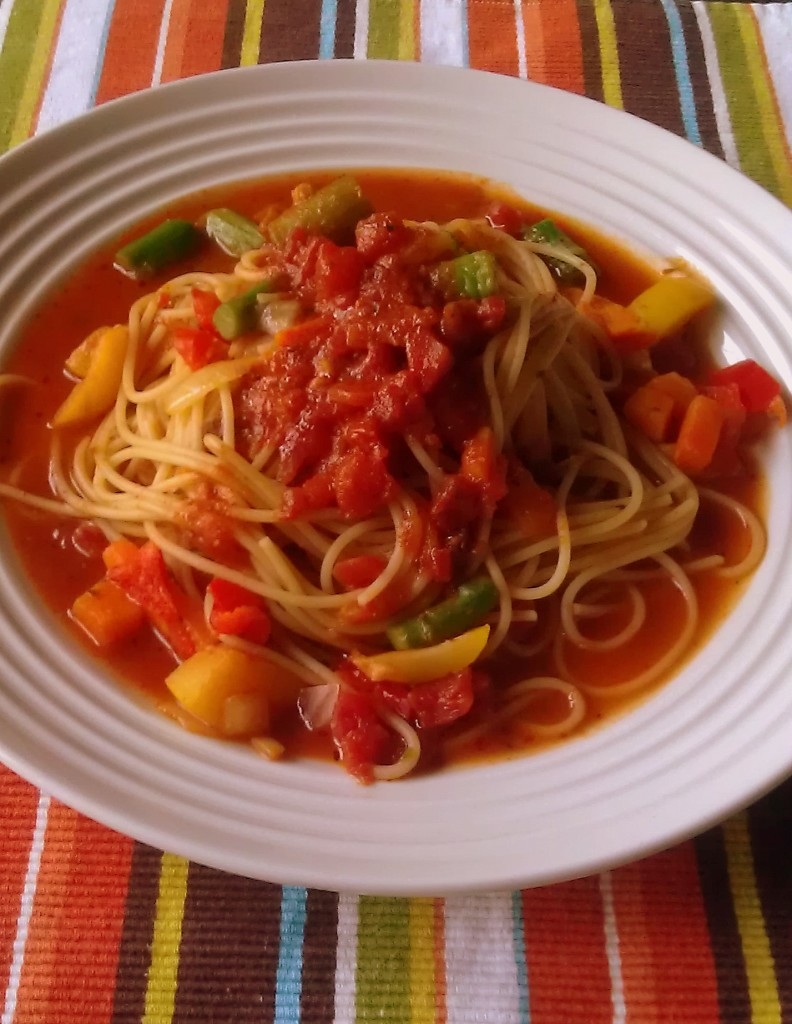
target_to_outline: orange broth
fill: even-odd
[[[141,285],[114,270],[113,255],[119,245],[170,216],[196,220],[208,209],[222,204],[254,217],[270,206],[287,207],[291,188],[301,180],[320,186],[336,174],[312,174],[223,186],[173,202],[74,269],[31,318],[3,369],[33,378],[43,386],[9,390],[0,423],[0,478],[38,493],[46,493],[50,435],[47,422],[73,384],[62,371],[65,358],[98,324],[124,322],[131,303],[169,278],[190,269],[230,272],[234,261],[209,243],[196,257]],[[68,610],[76,596],[98,581],[104,570],[98,553],[86,557],[74,544],[75,519],[61,519],[6,500],[5,519],[17,553],[32,584],[65,633],[91,655],[99,658],[110,674],[166,710],[173,707],[163,680],[174,665],[171,655],[148,629],[102,655],[69,617]],[[537,221],[549,213],[479,179],[442,172],[352,171],[376,210],[392,210],[405,218],[440,221],[482,215],[492,199],[505,199]],[[641,586],[648,605],[647,623],[633,643],[604,655],[577,651],[568,660],[576,678],[621,681],[658,657],[681,628],[682,604],[672,584],[663,580]],[[551,211],[554,220],[585,247],[601,270],[600,291],[611,298],[625,303],[656,279],[657,272],[623,247],[591,229]],[[513,721],[492,728],[484,737],[449,751],[427,749],[421,767],[521,754],[544,746]],[[742,586],[705,572],[693,578],[700,605],[700,622],[691,654],[710,636],[739,594]],[[693,554],[719,550],[736,560],[744,539],[734,518],[705,504],[690,540]],[[332,757],[330,736],[306,731],[294,713],[293,720],[281,721],[276,733],[286,744],[287,756]],[[636,697],[621,699],[587,698],[587,717],[576,734],[624,712],[657,688],[656,682]],[[761,514],[762,480],[753,469],[729,481],[728,492]],[[545,655],[530,663],[499,662],[498,675],[510,680],[549,672]],[[558,698],[549,693],[537,713],[553,719]],[[474,709],[455,729],[462,732],[476,722]],[[602,620],[595,627],[605,634],[619,624]],[[553,621],[544,621],[541,628],[553,628]]]

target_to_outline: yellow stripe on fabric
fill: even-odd
[[[257,65],[259,58],[262,24],[266,0],[247,0],[240,53],[240,66]]]
[[[409,915],[409,926],[410,949],[409,962],[410,984],[410,1004],[412,1024],[435,1024],[436,984],[434,965],[434,946],[435,940],[434,929],[435,911],[433,898],[412,898],[410,902]]]
[[[743,813],[732,818],[723,825],[727,866],[737,924],[743,951],[751,1010],[751,1024],[783,1024],[775,967],[758,894],[749,834],[747,815]]]
[[[160,875],[145,999],[145,1010],[140,1024],[170,1024],[174,1013],[179,961],[182,926],[187,887],[189,861],[164,852],[161,863]]]
[[[792,206],[792,167],[783,134],[779,111],[770,85],[768,71],[755,14],[749,6],[743,7],[737,6],[735,12],[746,56],[749,74],[755,95],[760,122],[772,166],[777,178],[779,198]]]
[[[415,5],[414,0],[401,0],[399,19],[398,59],[410,61],[416,59],[415,44]]]
[[[26,140],[32,132],[34,119],[41,95],[43,82],[48,67],[53,40],[59,19],[62,0],[44,0],[41,9],[41,16],[27,74],[9,139],[9,146],[14,146]]]
[[[600,55],[602,74],[603,100],[609,105],[623,109],[623,101],[621,85],[617,38],[615,23],[610,0],[594,0],[594,12],[599,37]]]

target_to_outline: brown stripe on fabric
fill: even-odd
[[[222,48],[221,65],[222,69],[233,68],[239,66],[241,57],[241,51],[246,11],[246,0],[229,0],[225,29]]]
[[[156,910],[162,856],[161,852],[137,842],[133,849],[124,914],[124,922],[121,935],[111,1024],[138,1024],[144,1015],[153,926]]]
[[[767,933],[774,961],[782,1021],[792,1021],[792,875],[789,870],[792,859],[792,781],[791,779],[749,809],[749,823],[755,873]]]
[[[631,0],[611,0],[617,38],[619,43],[621,87],[624,109],[680,135],[685,135],[676,81],[668,22],[661,3],[645,3],[637,5]]]
[[[356,0],[337,0],[336,26],[334,54],[335,58],[352,58],[354,54],[354,46],[356,15]]]
[[[264,11],[259,58],[260,63],[314,59],[318,56],[319,44],[321,3],[296,3],[292,0],[266,0]]]
[[[682,25],[698,125],[703,147],[723,159],[724,154],[716,121],[711,89],[706,69],[705,55],[697,18],[690,0],[674,0],[678,9]]]
[[[602,70],[598,32],[594,8],[594,0],[577,0],[578,18],[581,40],[585,95],[599,101],[603,101]]]
[[[236,1024],[250,1024],[271,1021],[274,1011],[280,928],[281,886],[229,875],[191,862],[182,925],[178,980],[173,1023],[203,1021],[232,1021]]]
[[[333,1021],[335,1006],[334,1002],[338,916],[338,898],[336,894],[315,890],[308,890],[303,945],[303,969],[300,1014],[300,1024],[329,1024]]]
[[[720,829],[713,829],[695,839],[695,850],[717,981],[719,1012],[719,1024],[743,1024],[753,1018],[742,946],[732,896],[722,833]]]

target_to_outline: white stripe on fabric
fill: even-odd
[[[0,1024],[12,1024],[15,1015],[17,998],[24,960],[26,946],[33,910],[50,804],[50,797],[40,793],[22,894],[13,947],[12,961],[5,992],[4,1009]]]
[[[114,7],[114,0],[67,0],[62,16],[48,81],[42,101],[36,128],[37,133],[46,130],[88,111],[94,105],[97,84],[105,49],[109,24]]]
[[[421,59],[425,63],[467,67],[468,59],[466,5],[458,0],[421,0],[420,9],[421,35]]]
[[[357,0],[356,9],[353,51],[353,58],[362,60],[367,58],[368,44],[369,12],[369,0]]]
[[[477,894],[448,898],[445,903],[446,989],[447,1016],[449,1022],[497,1022],[501,1024],[521,1024],[520,991],[514,947],[514,928],[512,894]]]
[[[754,5],[753,11],[758,23],[770,73],[783,123],[788,145],[792,151],[792,6],[788,3],[778,3],[765,6]]]
[[[603,910],[605,947],[611,985],[611,998],[613,1009],[613,1024],[626,1024],[626,1007],[618,928],[613,897],[612,878],[608,871],[599,875],[599,885]]]
[[[356,980],[358,921],[358,896],[343,893],[339,895],[337,917],[337,941],[334,997],[335,1001],[334,1024],[355,1024],[356,1014]]]
[[[156,86],[160,84],[161,80],[170,21],[173,0],[166,0],[163,10],[157,42],[157,46],[152,74],[151,85]]]
[[[522,13],[522,0],[513,0],[514,4],[517,48],[518,58],[518,73],[520,78],[527,78],[528,73],[525,29],[525,25]]]
[[[14,5],[12,0],[8,0],[4,3],[0,0],[0,51],[2,50],[12,9]]]
[[[701,36],[717,128],[726,161],[735,168],[740,169],[740,162],[732,127],[718,61],[717,48],[708,15],[706,4],[700,0],[694,0],[693,5]]]

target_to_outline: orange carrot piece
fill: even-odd
[[[669,372],[652,377],[647,386],[658,389],[671,396],[674,402],[674,417],[679,421],[683,417],[689,406],[698,393],[696,386],[690,379],[676,372]]]
[[[84,630],[98,647],[108,647],[134,634],[143,625],[145,618],[142,608],[128,597],[120,587],[106,579],[102,579],[75,599],[70,610],[71,617]]]
[[[646,328],[636,314],[627,307],[595,294],[590,300],[578,306],[579,311],[601,326],[613,342],[615,347],[622,352],[634,351],[650,347],[658,340],[657,336]]]
[[[684,472],[690,475],[695,475],[703,471],[710,463],[717,448],[724,420],[724,411],[715,400],[705,395],[697,395],[689,406],[682,422],[674,450],[674,462]]]
[[[129,562],[133,560],[138,556],[139,548],[131,541],[126,538],[122,538],[111,542],[103,551],[102,556],[106,569],[112,569]]]
[[[670,440],[675,404],[673,396],[663,390],[647,384],[636,389],[625,402],[623,412],[626,420],[653,441],[658,443]]]

